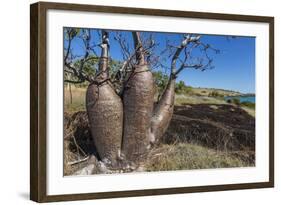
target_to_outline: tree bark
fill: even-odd
[[[172,58],[171,65],[171,72],[170,76],[169,81],[160,99],[154,109],[153,114],[151,121],[151,126],[149,138],[150,138],[150,142],[153,144],[157,143],[166,131],[169,125],[172,118],[174,108],[175,88],[176,78],[178,74],[182,71],[185,66],[184,61],[181,65],[179,69],[177,69],[177,62],[179,58],[181,53],[190,42],[195,42],[199,40],[201,36],[193,37],[189,36],[191,35],[187,35],[182,41],[180,46],[178,46]],[[186,55],[185,61],[189,58]]]
[[[121,99],[116,93],[113,86],[109,80],[108,63],[108,35],[104,30],[102,33],[102,42],[101,46],[102,50],[99,65],[99,71],[95,79],[95,81],[90,84],[87,90],[86,98],[87,110],[90,125],[92,136],[96,146],[98,154],[103,162],[108,166],[113,168],[117,166],[118,159],[120,155],[122,136],[123,112],[123,108]]]
[[[139,32],[133,32],[133,36],[135,45],[136,52],[137,64],[134,68],[128,81],[124,88],[123,97],[124,121],[123,125],[123,129],[122,152],[125,156],[127,160],[138,163],[136,162],[143,158],[150,146],[149,139],[150,120],[152,115],[153,107],[154,87],[154,83],[152,74],[149,68],[144,59],[144,54],[139,34]]]
[[[156,105],[154,109],[152,118],[149,139],[150,137],[150,143],[154,144],[158,142],[159,140],[163,135],[167,129],[169,125],[172,118],[174,108],[175,88],[176,78],[172,75],[171,75],[167,85],[160,99]]]

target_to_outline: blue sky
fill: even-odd
[[[220,54],[215,54],[215,52],[209,51],[208,54],[213,60],[212,64],[214,68],[203,71],[192,69],[186,69],[181,72],[177,80],[181,80],[185,82],[185,84],[195,87],[218,88],[238,91],[244,93],[255,93],[255,37],[245,37],[227,38],[226,36],[210,35],[206,35],[202,34],[200,40],[205,43],[210,45],[215,48],[220,50]],[[171,44],[178,45],[182,38],[182,34],[164,33],[157,33],[153,32],[153,37],[157,45],[155,52],[160,53],[165,47],[167,38]],[[118,43],[114,39],[115,32],[110,32],[110,54],[113,59],[122,61],[122,57]],[[72,52],[76,55],[82,55],[84,51],[84,47],[80,38],[74,38],[72,45]],[[96,29],[91,30],[92,38],[92,43],[96,44],[100,43],[100,37]],[[130,32],[123,31],[122,33],[132,47],[132,38]],[[150,32],[141,32],[144,38],[148,36]],[[195,50],[194,57],[198,56],[203,54]],[[168,66],[170,65],[170,58],[164,64]],[[99,55],[99,47],[95,50]],[[166,71],[168,75],[170,73]]]

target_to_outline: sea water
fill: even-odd
[[[255,96],[229,96],[225,97],[225,99],[226,101],[230,99],[239,99],[241,103],[242,102],[248,102],[255,103]]]

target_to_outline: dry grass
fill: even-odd
[[[242,158],[236,157],[230,153],[218,151],[206,148],[202,146],[192,144],[182,143],[171,145],[163,145],[156,149],[152,151],[144,168],[148,171],[157,171],[180,170],[203,169],[218,168],[241,167],[253,166],[255,165],[242,160]]]
[[[201,119],[195,120],[187,117],[181,118],[179,114],[182,112],[181,107],[176,107],[174,116],[170,125],[169,129],[165,135],[168,141],[163,139],[149,154],[148,160],[143,163],[140,170],[135,171],[154,171],[177,170],[222,168],[233,167],[246,167],[255,165],[255,152],[253,143],[250,139],[244,139],[240,132],[240,137],[232,137],[226,133],[216,132],[216,129],[209,127],[203,127],[204,123]],[[71,115],[65,113],[65,126],[64,153],[64,175],[73,175],[79,170],[94,164],[89,161],[73,165],[68,164],[85,157],[79,152],[73,138],[66,137],[73,134],[79,147],[83,149],[87,156],[96,156],[94,143],[90,134],[88,125],[88,121],[86,112],[78,112]],[[192,111],[195,116],[200,117],[200,110],[204,115],[208,112],[202,108],[213,109],[219,111],[221,106],[216,105],[210,106],[205,104],[204,106]],[[99,157],[95,157],[95,161],[94,168],[91,173],[93,174],[108,173],[100,169],[97,159]],[[181,123],[182,119],[186,124]],[[206,125],[210,125],[210,120]],[[207,130],[205,134],[203,129]],[[193,107],[198,105],[193,105]]]
[[[186,95],[180,94],[175,96],[175,105],[195,104],[226,104],[225,100],[224,100],[220,98],[210,97],[206,96]]]
[[[227,149],[218,151],[213,148],[208,147],[194,141],[188,142],[181,142],[179,139],[176,143],[166,144],[160,144],[160,146],[152,150],[144,166],[143,171],[155,171],[178,170],[200,169],[217,168],[254,166],[255,158],[254,150],[250,151],[244,150],[236,150],[231,152]],[[183,105],[188,106],[189,103],[192,106],[199,104],[210,104],[210,108],[214,111],[211,113],[220,111],[222,107],[218,105],[227,104],[223,98],[208,97],[207,94],[213,90],[200,89],[196,89],[196,92],[200,92],[202,96],[194,95],[190,96],[186,95],[176,95],[175,101],[175,105]],[[64,94],[64,107],[66,112],[70,114],[71,117],[74,112],[85,111],[85,100],[86,88],[80,88],[72,86],[72,104],[70,101],[69,87],[65,87]],[[69,165],[69,162],[72,162],[83,156],[78,154],[76,149],[73,149],[73,144],[71,140],[64,140],[64,175],[72,175],[78,170],[86,166],[89,162],[82,163],[75,165]],[[86,129],[79,128],[80,132],[74,133],[79,144],[86,152],[89,156],[93,155],[88,144],[87,137],[89,134]],[[247,107],[240,107],[253,116],[255,116],[255,110]],[[195,139],[200,140],[199,133],[192,133]],[[72,127],[76,122],[74,118],[69,118]],[[85,121],[84,117],[81,121]],[[185,130],[188,126],[184,126]],[[202,135],[202,139],[206,139]],[[195,123],[194,126],[199,124]],[[177,122],[177,128],[179,125]],[[182,133],[178,133],[182,136]]]
[[[234,96],[241,95],[241,93],[233,91],[220,89],[208,88],[192,88],[192,93],[196,95],[207,96],[209,96],[209,94],[215,91],[220,95],[225,96]]]
[[[68,140],[64,140],[64,176],[72,175],[78,170],[79,170],[85,166],[85,163],[81,163],[73,165],[68,164],[71,162],[77,161],[79,158],[83,157],[76,153],[73,149],[70,149],[70,143],[72,143]]]
[[[86,88],[82,88],[76,87],[72,85],[71,87],[72,97],[72,104],[71,101],[69,87],[67,86],[64,87],[64,105],[65,111],[67,111],[69,113],[73,113],[79,111],[84,111],[85,109],[85,104]]]
[[[64,92],[64,100],[65,110],[70,113],[76,112],[77,111],[81,111],[85,110],[85,102],[86,88],[81,88],[73,86],[71,87],[72,93],[72,104],[70,100],[70,96],[69,87],[65,85]],[[189,95],[180,94],[175,96],[175,105],[194,104],[226,104],[226,103],[223,99],[219,98],[205,96]],[[200,91],[195,91],[198,92],[204,92],[205,89],[199,88],[195,89]],[[209,93],[209,92],[210,91],[206,92]]]
[[[253,117],[255,117],[255,108],[250,108],[245,106],[241,106],[241,108],[247,112],[247,113]]]
[[[197,88],[193,90],[195,90],[195,94],[200,92],[203,96],[192,95],[188,95],[180,94],[175,96],[175,105],[196,104],[227,104],[223,98],[208,97],[207,94],[215,89],[199,88]],[[64,92],[64,103],[65,111],[69,113],[73,113],[79,111],[85,111],[85,102],[86,88],[81,88],[73,86],[71,87],[72,93],[72,104],[70,100],[70,96],[69,87],[65,85]],[[243,106],[241,107],[252,116],[255,117],[255,109],[250,108]],[[228,94],[232,94],[235,95],[235,92],[228,91]],[[222,90],[221,93],[227,92]]]
[[[210,104],[214,105],[215,103],[216,105],[229,104],[222,98],[203,96],[189,95],[179,94],[175,96],[175,105],[181,106],[179,105],[197,104]],[[251,108],[246,106],[241,105],[240,107],[244,110],[250,115],[254,117],[255,117],[255,108]],[[233,106],[237,106],[238,105],[232,104]]]

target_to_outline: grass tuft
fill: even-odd
[[[224,168],[237,167],[254,166],[254,164],[250,164],[228,153],[214,150],[197,145],[184,143],[178,143],[180,144],[168,145],[164,145],[152,151],[151,155],[145,166],[147,171],[157,171],[180,170],[201,169],[216,168]]]

